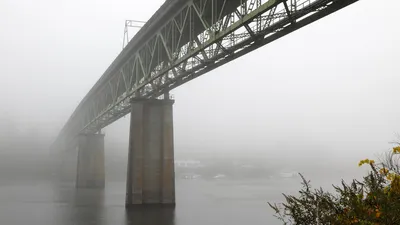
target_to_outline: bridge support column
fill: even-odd
[[[173,145],[173,100],[166,99],[162,100],[154,99],[148,99],[144,100],[136,100],[132,101],[131,119],[130,125],[129,146],[127,177],[126,206],[127,207],[144,204],[175,204],[174,146]]]
[[[73,148],[66,148],[61,151],[59,156],[57,156],[61,159],[56,161],[59,163],[60,178],[62,179],[60,181],[69,183],[73,184],[75,182],[76,176],[75,178],[76,174],[77,157],[76,150]]]
[[[79,134],[78,149],[78,160],[77,164],[76,187],[79,188],[104,188],[105,184],[105,178],[104,155],[104,134]]]

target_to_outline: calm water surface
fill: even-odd
[[[237,225],[250,224],[254,225],[281,224],[272,216],[272,212],[266,201],[277,201],[282,200],[281,193],[293,192],[299,188],[299,179],[294,179],[275,181],[270,180],[238,181],[220,180],[216,181],[194,180],[176,180],[176,199],[177,203],[175,208],[165,208],[147,207],[143,209],[137,209],[125,210],[124,204],[125,192],[125,182],[108,183],[104,191],[87,189],[75,190],[71,184],[56,185],[50,182],[37,182],[5,184],[0,184],[0,225],[50,225],[54,224],[61,225],[87,225],[91,224],[134,225],[189,225],[222,224]]]

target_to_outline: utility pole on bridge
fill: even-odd
[[[137,20],[126,20],[125,22],[124,33],[123,44],[122,49],[124,49],[129,42],[130,40],[128,32],[130,27],[132,28],[136,28],[140,29],[146,22]]]

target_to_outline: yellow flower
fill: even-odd
[[[376,162],[374,160],[364,159],[365,160],[361,160],[358,165],[358,166],[362,166],[364,164],[373,164]]]
[[[361,166],[366,163],[368,163],[366,162],[370,160],[367,159],[365,160],[361,160],[358,165]]]
[[[376,218],[379,218],[381,214],[381,212],[377,211],[376,214]]]
[[[387,174],[386,178],[390,181],[394,180],[395,176],[395,174],[394,173],[391,173]]]
[[[387,168],[381,168],[379,171],[380,173],[385,175],[389,172]]]
[[[400,155],[400,146],[395,147],[393,149],[393,153],[397,154],[398,152]]]

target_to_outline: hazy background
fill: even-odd
[[[62,187],[56,182],[47,182],[59,179],[49,158],[49,147],[77,105],[122,49],[124,23],[126,19],[146,20],[163,4],[163,0],[140,1],[132,0],[0,0],[0,224],[146,224],[146,220],[162,220],[151,224],[175,225],[200,224],[278,224],[266,201],[283,201],[282,193],[296,194],[300,186],[300,178],[282,178],[281,172],[301,172],[317,186],[321,185],[326,189],[333,183],[338,184],[341,178],[348,179],[361,176],[366,169],[357,167],[358,161],[388,150],[400,129],[400,87],[400,34],[398,28],[400,2],[393,0],[378,1],[362,0],[356,3],[171,91],[175,99],[174,112],[175,160],[200,160],[203,168],[176,168],[176,208],[166,213],[149,210],[128,212],[124,207],[129,124],[129,115],[102,130],[106,135],[106,190],[76,190],[71,182]],[[201,175],[200,179],[186,179],[187,173]],[[214,179],[216,174],[225,174],[226,178]]]
[[[284,167],[294,162],[324,173],[330,173],[333,164],[336,168],[349,168],[355,171],[358,160],[387,150],[399,129],[400,117],[400,106],[397,102],[400,95],[399,81],[400,34],[397,30],[399,1],[385,0],[384,4],[369,0],[362,0],[355,4],[272,43],[174,90],[175,149],[177,157],[186,158],[206,153],[228,156],[265,158],[266,163],[278,163]],[[80,101],[122,49],[124,19],[147,20],[164,1],[160,0],[144,1],[120,0],[36,0],[0,0],[0,135],[2,146],[0,154],[4,155],[8,152],[18,153],[47,154],[50,144]],[[106,128],[106,155],[124,157],[127,153],[129,115]]]

